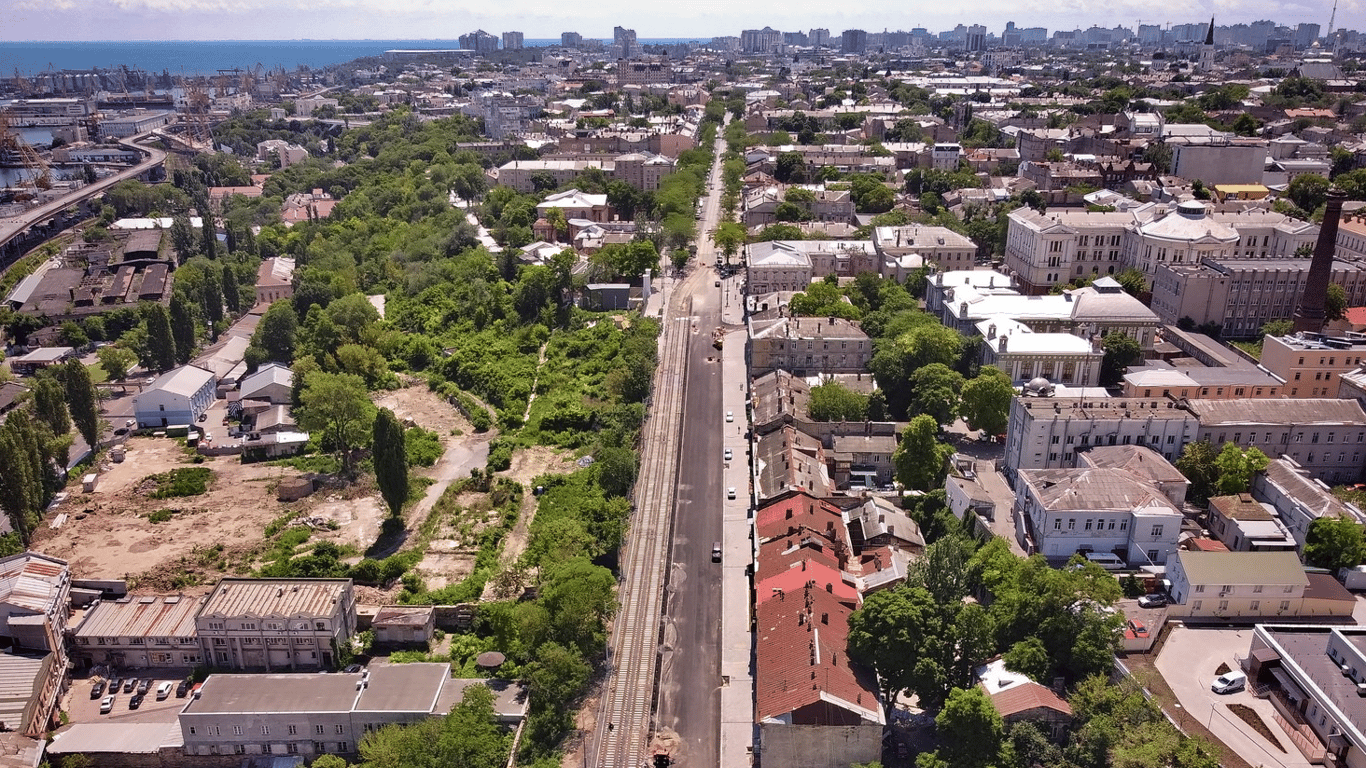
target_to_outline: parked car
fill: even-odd
[[[102,697],[105,689],[105,681],[96,681],[91,690],[90,699],[94,700]]]
[[[351,664],[344,668],[342,672],[349,673],[356,673],[362,671],[364,665],[358,664]]]
[[[124,681],[122,692],[124,693],[133,693],[138,683],[137,678],[129,678]]]
[[[1221,675],[1212,682],[1211,686],[1211,690],[1216,693],[1221,694],[1233,693],[1244,689],[1246,684],[1246,675],[1240,671],[1231,671]]]
[[[107,696],[102,699],[100,705],[100,714],[107,714],[112,711],[114,705],[115,697],[111,695],[112,696]]]
[[[725,415],[725,422],[730,423],[734,421],[733,411],[727,411]]]
[[[156,688],[156,699],[159,701],[168,698],[172,689],[172,683],[169,681],[164,681]]]
[[[107,683],[108,691],[111,693],[117,693],[121,687],[123,682],[120,677],[111,677]]]
[[[721,562],[722,556],[721,543],[718,541],[713,544],[711,552],[711,561],[717,563]]]
[[[139,708],[144,698],[142,694],[136,694],[129,699],[128,706],[128,710],[135,710]]]
[[[176,687],[175,694],[176,698],[183,698],[187,696],[191,684],[189,680],[182,680]]]
[[[1149,634],[1149,630],[1143,622],[1138,620],[1128,620],[1128,626],[1131,632],[1138,638],[1146,638]]]
[[[736,489],[733,487],[727,487],[727,499],[732,500],[736,499]]]
[[[724,461],[731,461],[733,457],[732,449],[728,448],[724,448]]]
[[[1157,608],[1166,606],[1168,603],[1167,596],[1159,594],[1146,594],[1138,598],[1138,605],[1143,608]]]
[[[137,696],[143,696],[147,694],[150,689],[152,681],[149,679],[141,679],[136,689]]]

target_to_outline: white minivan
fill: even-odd
[[[1246,674],[1240,671],[1231,671],[1221,675],[1215,679],[1211,685],[1211,690],[1216,693],[1221,694],[1233,693],[1244,689],[1246,684]]]
[[[1108,553],[1104,552],[1100,553],[1089,552],[1084,554],[1088,561],[1097,565],[1107,570],[1121,570],[1126,567],[1126,563],[1120,558],[1112,553]]]

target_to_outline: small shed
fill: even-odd
[[[426,647],[433,637],[435,626],[435,610],[429,606],[382,606],[372,622],[376,644],[386,646],[419,646]]]

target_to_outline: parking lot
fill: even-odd
[[[114,706],[109,714],[100,714],[101,697],[92,699],[90,695],[93,686],[100,677],[75,678],[68,693],[69,701],[66,709],[72,722],[167,722],[174,721],[189,699],[175,697],[175,687],[185,677],[181,676],[169,676],[176,670],[163,670],[160,677],[150,677],[151,681],[148,692],[137,710],[130,710],[128,704],[134,694],[121,691],[114,695]],[[166,699],[158,701],[156,697],[157,687],[164,682],[171,683],[171,691]],[[104,696],[110,695],[106,690]]]
[[[1239,669],[1237,659],[1248,655],[1253,632],[1251,628],[1232,629],[1192,628],[1179,625],[1173,627],[1156,661],[1156,667],[1183,707],[1216,737],[1250,764],[1256,766],[1282,766],[1286,768],[1308,768],[1309,764],[1273,719],[1273,708],[1268,701],[1257,698],[1246,690],[1224,695],[1214,693],[1210,688],[1220,664],[1227,664],[1230,669]],[[1233,703],[1253,708],[1280,743],[1282,749],[1270,743],[1228,708]]]

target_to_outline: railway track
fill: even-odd
[[[665,583],[669,554],[687,364],[687,347],[692,330],[691,305],[687,300],[664,323],[650,413],[642,433],[641,473],[635,491],[636,510],[627,533],[619,589],[619,611],[609,647],[609,681],[598,724],[593,764],[599,768],[638,768],[645,764],[652,729]]]

